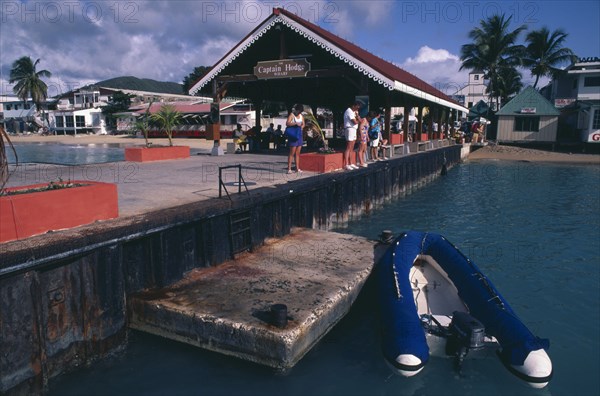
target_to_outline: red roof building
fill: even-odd
[[[212,69],[190,89],[190,95],[216,95],[223,91],[235,96],[249,98],[257,106],[264,101],[278,101],[290,106],[295,102],[328,108],[339,114],[358,96],[368,96],[370,108],[411,107],[427,108],[439,117],[450,117],[459,119],[459,112],[467,113],[468,109],[434,87],[412,74],[352,43],[284,9],[275,8],[272,14],[244,38],[214,65]],[[296,67],[298,62],[308,67],[305,73],[288,76],[284,71],[278,75],[257,73],[260,65],[268,65],[261,70],[273,71],[280,67]]]

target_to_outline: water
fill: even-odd
[[[77,165],[124,161],[124,148],[118,144],[90,144],[72,145],[48,143],[25,143],[23,144],[13,144],[17,153],[19,163],[42,163],[66,165]],[[15,159],[13,151],[10,148],[7,150],[9,163],[15,163]]]
[[[382,359],[372,284],[368,285],[351,311],[333,330],[286,375],[276,374],[269,369],[153,336],[132,332],[128,349],[121,355],[50,382],[50,393],[54,395],[108,394],[185,395],[451,395],[600,395],[600,222],[600,168],[592,166],[564,166],[515,162],[507,163],[490,161],[462,164],[450,170],[448,175],[340,231],[375,239],[382,229],[390,229],[397,234],[402,230],[415,229],[441,233],[475,261],[534,333],[551,341],[549,353],[554,365],[554,378],[544,390],[531,389],[507,371],[495,356],[480,360],[466,360],[461,376],[452,371],[452,360],[432,357],[423,371],[415,377],[406,379],[393,375]]]

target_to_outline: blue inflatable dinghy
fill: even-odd
[[[552,377],[552,363],[546,352],[549,347],[548,340],[538,338],[524,325],[506,301],[473,262],[442,236],[437,234],[409,231],[394,240],[377,265],[377,280],[380,300],[384,358],[401,375],[410,376],[417,374],[428,361],[430,354],[437,354],[441,348],[446,356],[455,356],[458,368],[469,351],[486,349],[492,346],[508,370],[534,387],[543,388]]]

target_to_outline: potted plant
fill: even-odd
[[[118,217],[118,201],[117,188],[115,184],[85,181],[51,182],[47,184],[39,184],[5,188],[9,175],[7,156],[6,150],[9,145],[15,153],[16,159],[16,152],[5,130],[0,125],[0,243],[28,237],[49,231],[75,227],[96,221],[110,219]]]
[[[145,146],[149,148],[152,143],[148,140],[149,129],[150,125],[149,126],[150,118],[150,109],[154,101],[151,100],[146,110],[144,115],[139,119],[137,119],[134,125],[135,130],[141,131],[144,137],[145,141]]]
[[[301,158],[302,168],[305,170],[321,173],[327,173],[343,168],[343,153],[334,150],[328,147],[328,142],[325,138],[324,133],[310,107],[308,107],[304,115],[305,121],[309,122],[312,126],[313,132],[316,132],[322,142],[322,146],[317,152],[300,154]]]
[[[23,238],[53,230],[75,227],[95,221],[118,217],[118,205],[117,188],[115,184],[82,181],[64,182],[52,182],[46,185],[42,184],[5,188],[10,175],[8,164],[7,149],[10,146],[18,160],[16,151],[6,131],[0,125],[0,242]],[[17,96],[25,101],[30,96],[36,105],[37,110],[41,109],[41,103],[47,98],[47,87],[40,77],[47,77],[51,75],[47,70],[35,71],[40,59],[34,62],[28,57],[23,57],[14,62],[10,74],[10,83],[16,83],[13,89]]]
[[[403,133],[399,131],[395,131],[395,132],[390,133],[390,144],[393,145],[398,145],[403,143]]]
[[[152,114],[148,117],[150,106],[148,109],[144,118],[140,123],[143,132],[146,140],[146,147],[129,147],[125,149],[125,160],[130,161],[142,162],[149,161],[187,158],[190,156],[190,146],[173,146],[172,136],[174,127],[180,122],[182,117],[181,113],[177,111],[173,105],[168,104],[164,104],[157,113]],[[150,145],[147,138],[148,132],[148,121],[154,121],[166,134],[169,141],[169,146],[158,146]]]

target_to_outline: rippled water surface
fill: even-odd
[[[450,170],[448,175],[338,231],[356,234],[375,239],[383,228],[398,232],[411,229],[441,233],[473,259],[496,286],[521,318],[536,335],[551,339],[549,354],[554,364],[554,378],[544,390],[531,389],[507,371],[495,356],[479,360],[466,360],[461,376],[453,371],[451,359],[432,358],[421,374],[409,379],[396,377],[383,362],[380,350],[376,309],[372,295],[374,285],[368,284],[350,313],[310,352],[287,375],[275,374],[269,369],[133,331],[128,349],[121,355],[53,381],[49,390],[55,395],[106,394],[291,395],[600,395],[600,232],[600,168],[593,166],[573,166],[485,161],[461,164]]]
[[[124,159],[124,148],[118,144],[91,144],[73,145],[46,143],[21,143],[14,145],[19,163],[46,163],[68,165],[90,164],[123,161]],[[9,163],[15,163],[15,156],[11,149],[7,149]]]

